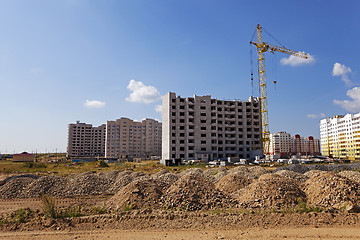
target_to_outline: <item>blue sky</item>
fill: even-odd
[[[284,131],[294,134],[319,137],[319,119],[335,115],[360,111],[359,51],[356,43],[360,37],[359,22],[360,1],[309,0],[305,1],[175,0],[52,0],[12,1],[0,0],[0,81],[1,97],[0,152],[38,151],[43,152],[66,151],[67,137],[67,125],[78,120],[96,125],[122,117],[140,120],[147,117],[161,120],[161,114],[156,111],[156,106],[161,104],[160,96],[172,91],[183,97],[208,94],[220,99],[246,99],[253,93],[258,96],[257,85],[252,90],[250,80],[250,53],[249,41],[258,23],[288,48],[309,53],[315,59],[310,63],[298,64],[290,59],[295,66],[281,64],[288,55],[266,53],[270,128],[271,132]],[[256,76],[256,51],[253,45],[253,70]],[[264,40],[278,45],[270,36],[264,33]],[[276,88],[272,82],[277,81]]]

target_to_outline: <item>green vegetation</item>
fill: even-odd
[[[125,212],[133,210],[133,207],[130,205],[125,205],[122,210]]]
[[[57,207],[56,207],[54,198],[48,195],[43,194],[41,198],[42,200],[43,205],[43,209],[45,216],[52,218],[58,218],[59,214]]]
[[[102,206],[92,206],[90,207],[91,213],[96,215],[99,214],[103,214],[108,212],[106,205],[105,204]]]

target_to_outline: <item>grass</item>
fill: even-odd
[[[45,216],[52,218],[58,218],[59,216],[59,212],[56,206],[54,198],[48,195],[43,194],[41,198],[42,200],[43,205],[43,209]]]

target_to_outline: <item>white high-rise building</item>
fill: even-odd
[[[162,133],[162,158],[161,163],[166,164],[176,161],[193,160],[203,160],[207,161],[220,159],[225,160],[229,157],[253,159],[256,156],[262,154],[260,141],[261,137],[261,123],[259,98],[250,97],[248,101],[212,99],[210,95],[184,98],[177,96],[172,91],[163,96],[162,111],[163,128]]]
[[[321,119],[320,123],[320,127],[321,147],[323,155],[337,158],[342,159],[356,160],[360,160],[360,113],[355,114],[346,114],[345,116],[339,115],[335,116],[332,118]]]

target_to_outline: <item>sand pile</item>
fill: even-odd
[[[334,173],[328,172],[316,172],[304,183],[303,190],[307,196],[307,202],[312,205],[315,205],[320,207],[329,208],[341,209],[346,206],[350,204],[354,205],[358,205],[360,200],[360,189],[359,184],[353,181]]]
[[[108,203],[113,209],[118,210],[131,209],[150,208],[154,208],[158,207],[160,198],[162,194],[162,191],[155,180],[151,179],[140,179],[129,184],[123,188],[108,201]]]
[[[250,184],[251,184],[252,180],[237,173],[232,173],[225,176],[215,184],[216,188],[220,190],[226,194],[230,194],[229,195],[241,189]]]
[[[164,194],[161,200],[162,206],[168,209],[172,208],[182,210],[196,211],[197,210],[207,210],[215,208],[230,207],[237,205],[235,201],[215,188],[214,184],[206,179],[202,176],[198,176],[189,174],[185,175],[175,182]]]
[[[236,194],[238,198],[241,207],[262,208],[274,208],[279,209],[289,207],[293,207],[297,204],[299,199],[305,199],[305,194],[299,187],[296,181],[274,174],[267,174],[260,177],[260,178],[244,188],[238,191]]]

